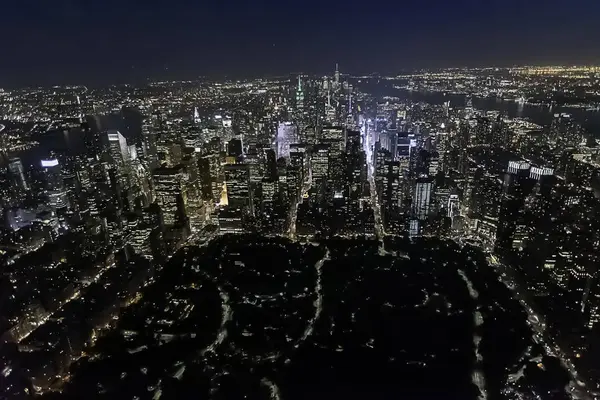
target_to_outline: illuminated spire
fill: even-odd
[[[349,92],[348,97],[348,112],[350,116],[352,112],[352,94],[353,93]]]
[[[296,93],[296,106],[299,110],[303,109],[304,95],[302,88],[301,76],[299,74],[298,79],[298,87]]]

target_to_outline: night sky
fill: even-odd
[[[560,63],[600,63],[600,0],[594,0],[395,0],[328,0],[169,0],[5,0],[2,5],[0,73],[0,86],[11,87],[25,85],[64,83],[98,84],[137,81],[149,78],[190,79],[201,75],[238,77],[295,72],[323,73],[333,70],[336,60],[344,72],[368,72],[395,73],[403,68]]]

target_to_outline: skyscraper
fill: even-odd
[[[377,152],[376,157],[375,186],[381,203],[382,220],[386,231],[392,233],[396,233],[400,231],[401,218],[403,214],[402,201],[403,203],[403,193],[401,189],[402,175],[400,162],[393,160],[392,155],[386,150],[382,149]]]
[[[311,166],[313,184],[314,183],[326,181],[329,173],[329,144],[320,144],[314,147],[311,159]]]
[[[575,121],[571,115],[566,113],[556,113],[550,126],[550,140],[558,146],[571,147],[580,143],[581,139],[581,128]]]
[[[20,190],[24,191],[29,189],[27,182],[25,177],[24,170],[21,160],[18,158],[11,158],[8,165],[8,169],[10,176],[11,181],[13,185]]]
[[[304,92],[302,86],[301,76],[299,74],[296,92],[296,108],[297,112],[302,113],[304,109]]]
[[[113,130],[107,132],[108,142],[108,150],[110,155],[117,166],[117,168],[121,174],[125,174],[126,169],[129,167],[129,148],[126,139],[119,131]]]
[[[533,185],[533,181],[530,177],[530,164],[523,161],[510,161],[505,176],[502,188],[501,204],[498,223],[498,230],[496,236],[496,249],[507,250],[512,248],[517,226],[522,223],[525,199],[529,193]]]
[[[153,174],[154,187],[155,191],[156,201],[160,207],[163,217],[164,226],[172,226],[184,223],[187,217],[186,210],[187,197],[186,186],[186,175],[181,167],[165,168],[157,168]]]
[[[69,204],[68,202],[67,191],[64,185],[61,169],[58,161],[55,157],[51,159],[46,159],[41,161],[41,165],[45,180],[45,190],[48,197],[50,206],[56,210],[67,208]]]
[[[322,134],[318,141],[323,142],[331,143],[332,147],[332,151],[345,151],[346,141],[346,132],[344,128],[340,127],[326,127],[322,129]]]
[[[287,178],[289,198],[292,202],[296,201],[302,188],[305,175],[305,156],[306,148],[300,145],[293,145],[290,154],[290,162],[287,169]]]
[[[416,179],[413,200],[413,217],[422,221],[427,219],[430,213],[431,209],[433,186],[433,178],[426,175],[422,175]]]
[[[226,184],[228,205],[230,209],[237,209],[246,213],[250,204],[250,192],[249,188],[250,184],[250,170],[248,164],[230,164],[225,166],[225,180]]]
[[[143,156],[147,159],[151,169],[158,168],[158,161],[157,142],[156,133],[153,127],[150,126],[149,121],[144,120],[142,124],[142,134],[143,152]]]
[[[290,149],[290,145],[298,142],[297,131],[297,127],[290,122],[283,122],[279,124],[277,131],[277,158],[289,158]]]

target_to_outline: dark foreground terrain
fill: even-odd
[[[476,249],[460,249],[455,243],[433,239],[412,242],[390,240],[383,252],[373,240],[339,240],[303,245],[279,239],[250,236],[220,237],[205,247],[184,249],[171,259],[158,279],[146,287],[135,303],[124,309],[113,327],[100,333],[73,368],[65,383],[57,386],[63,392],[47,394],[46,398],[125,399],[181,399],[196,398],[233,399],[438,399],[567,398],[564,388],[569,379],[557,360],[544,356],[542,347],[534,344],[525,314]]]

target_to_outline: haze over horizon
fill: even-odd
[[[600,29],[595,20],[600,11],[600,3],[592,0],[575,0],[567,5],[557,0],[523,2],[515,0],[477,2],[472,0],[397,1],[345,2],[338,0],[319,2],[312,0],[291,4],[267,0],[260,2],[231,1],[207,4],[185,0],[137,2],[62,0],[46,3],[30,0],[6,5],[3,24],[5,34],[10,40],[3,50],[3,61],[0,65],[0,86],[10,87],[27,85],[68,83],[97,84],[137,81],[148,78],[189,79],[202,75],[217,76],[244,76],[302,71],[313,73],[330,72],[337,61],[347,71],[393,73],[405,68],[538,64],[578,64],[598,62]]]

